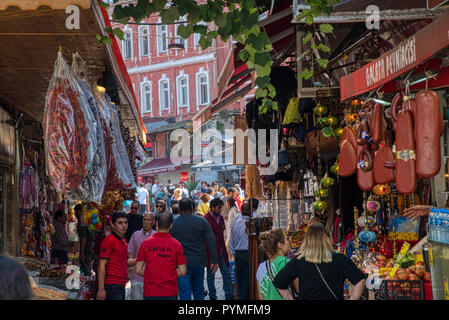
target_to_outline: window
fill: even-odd
[[[209,83],[208,74],[201,68],[199,73],[197,73],[197,102],[199,106],[203,105],[207,105],[209,102]]]
[[[199,43],[201,36],[201,34],[199,33],[195,33],[194,36],[194,47],[201,45]],[[207,26],[206,23],[205,23],[201,21],[202,22],[197,23],[197,25],[202,25]]]
[[[148,27],[143,27],[139,28],[139,45],[140,55],[141,57],[150,55],[149,54],[149,32]]]
[[[186,107],[189,105],[188,88],[188,80],[187,76],[182,76],[178,77],[177,85],[178,103],[179,107]]]
[[[124,59],[131,59],[132,57],[132,32],[133,31],[129,30],[124,33],[123,47],[123,53]]]
[[[164,78],[159,81],[159,96],[160,106],[160,110],[168,110],[170,107],[170,102],[169,81],[163,77]]]
[[[179,25],[177,25],[176,28],[176,43],[182,44],[183,45],[186,50],[187,48],[187,39],[185,39],[179,35],[178,36],[178,31]]]
[[[168,49],[168,26],[166,25],[159,25],[161,26],[157,26],[158,47],[158,52],[166,52]]]
[[[142,89],[141,93],[142,97],[142,113],[151,113],[152,111],[152,100],[151,83],[146,83],[142,85]]]

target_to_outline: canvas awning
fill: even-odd
[[[26,113],[39,122],[43,120],[43,113],[48,86],[58,51],[61,47],[65,59],[71,64],[73,53],[78,52],[82,58],[86,61],[89,77],[88,81],[94,84],[102,77],[102,72],[107,68],[112,71],[115,78],[120,96],[120,104],[118,108],[121,114],[123,124],[130,129],[132,135],[137,136],[145,143],[146,132],[131,82],[128,74],[117,42],[114,37],[112,45],[97,44],[96,34],[104,34],[104,28],[110,25],[108,14],[105,9],[99,5],[98,1],[84,0],[1,0],[0,5],[0,40],[2,44],[0,48],[0,99]],[[65,11],[68,5],[78,5],[80,9],[80,28],[69,30],[66,26],[66,21],[69,16]]]
[[[149,176],[161,173],[171,172],[176,171],[182,168],[182,165],[187,164],[185,165],[192,163],[195,158],[191,156],[189,157],[182,157],[172,161],[172,158],[162,158],[154,159],[148,163],[137,169],[138,176]]]
[[[202,172],[219,171],[223,171],[238,170],[242,168],[241,166],[238,166],[231,163],[217,164],[212,160],[207,160],[203,162],[198,164],[191,167],[193,173],[194,172]]]

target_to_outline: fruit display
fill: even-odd
[[[304,239],[307,227],[305,224],[299,227],[298,227],[297,231],[294,232],[288,235],[288,240],[289,238],[290,244],[292,249],[296,249],[300,247]]]

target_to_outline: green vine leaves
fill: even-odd
[[[195,0],[137,0],[133,3],[120,4],[119,0],[114,0],[113,20],[126,25],[131,20],[138,23],[154,14],[159,15],[163,24],[171,24],[184,18],[188,19],[185,24],[178,24],[177,35],[185,39],[196,33],[200,35],[199,43],[203,50],[211,47],[214,39],[220,38],[224,42],[231,38],[245,47],[239,53],[239,57],[250,69],[254,69],[257,77],[255,83],[257,89],[255,94],[256,98],[262,99],[262,103],[259,108],[259,113],[265,113],[271,110],[278,110],[278,105],[276,101],[276,91],[270,80],[270,76],[273,62],[269,53],[274,49],[267,34],[259,29],[258,22],[260,13],[255,0],[204,0],[199,3]],[[332,8],[330,4],[339,0],[305,0],[311,4],[311,9],[304,16],[309,24],[313,24],[313,17]],[[98,41],[108,44],[112,43],[111,39],[114,35],[123,41],[124,35],[120,28],[105,28],[107,36],[97,35]],[[323,44],[317,44],[317,50],[327,50]],[[328,25],[319,28],[328,31],[332,27]],[[102,6],[109,7],[102,0],[98,0]],[[327,61],[317,61],[323,67]],[[304,74],[310,78],[313,74],[312,68],[312,75]],[[313,41],[311,35],[309,40]]]
[[[325,34],[332,33],[333,29],[332,25],[324,23],[319,24],[319,32],[314,24],[314,18],[323,14],[330,15],[334,5],[339,3],[341,0],[306,0],[305,3],[310,5],[310,9],[305,9],[298,15],[297,20],[298,21],[304,20],[306,24],[310,26],[313,25],[313,30],[306,33],[302,40],[304,45],[308,44],[310,41],[310,48],[304,52],[298,57],[298,61],[302,60],[306,55],[310,55],[312,60],[310,68],[303,68],[301,72],[298,76],[299,80],[307,80],[313,77],[314,73],[314,66],[317,64],[324,69],[328,67],[329,60],[320,58],[315,60],[314,54],[310,51],[321,51],[324,53],[329,53],[331,49],[323,43],[317,43],[315,36],[318,32]]]

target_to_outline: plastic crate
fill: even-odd
[[[383,280],[381,285],[379,289],[371,290],[371,300],[374,292],[374,300],[424,300],[424,282],[420,280]],[[366,287],[363,293],[362,292],[361,300],[370,300],[370,291]]]
[[[379,293],[383,293],[382,300],[424,300],[424,292],[423,281],[419,280],[384,280],[382,283],[381,288]]]

